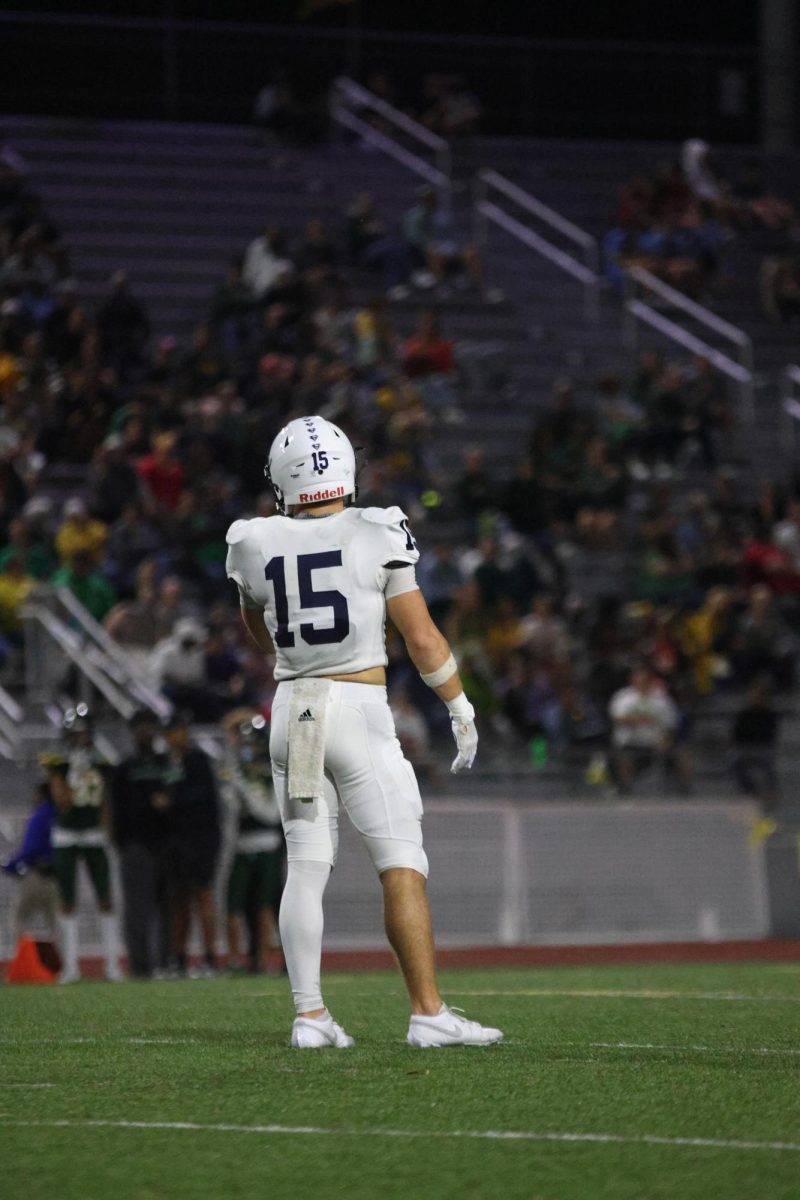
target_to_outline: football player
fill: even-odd
[[[385,617],[387,613],[404,640],[415,667],[449,709],[457,750],[452,771],[470,768],[478,748],[473,709],[466,697],[448,644],[431,619],[414,575],[419,553],[404,513],[398,508],[357,508],[356,459],[351,442],[337,426],[316,415],[293,420],[273,439],[266,470],[276,495],[279,516],[235,521],[228,531],[227,573],[238,585],[245,625],[256,644],[276,658],[270,746],[274,785],[287,842],[288,872],[280,912],[280,930],[296,1011],[291,1041],[295,1048],[348,1047],[355,1043],[331,1017],[322,999],[320,979],[324,891],[337,854],[339,803],[344,808],[364,842],[383,886],[385,929],[402,969],[412,1009],[406,1041],[416,1047],[493,1043],[502,1039],[501,1032],[468,1020],[444,1005],[437,986],[433,935],[426,891],[428,867],[421,836],[422,805],[414,772],[400,749],[386,695]]]
[[[89,876],[99,909],[105,976],[112,981],[122,980],[118,959],[118,943],[116,921],[112,911],[107,829],[108,825],[106,765],[94,754],[92,719],[85,704],[80,704],[74,709],[68,710],[63,719],[63,749],[42,758],[56,811],[52,840],[55,872],[61,903],[61,944],[62,967],[58,982],[71,984],[80,978],[78,959],[78,929],[76,911],[77,866],[83,861]]]
[[[262,714],[250,711],[234,710],[223,723],[228,728],[229,760],[221,770],[222,796],[235,822],[234,852],[227,883],[226,898],[229,965],[236,969],[245,967],[245,917],[252,912],[255,923],[252,966],[266,972],[272,947],[277,943],[277,919],[285,872],[285,845],[279,812],[272,787],[269,754],[269,727]]]

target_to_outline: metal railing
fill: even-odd
[[[754,389],[755,383],[752,339],[745,331],[730,323],[641,267],[632,267],[624,272],[623,301],[623,343],[634,352],[639,346],[639,323],[643,323],[691,353],[706,358],[714,368],[734,382],[738,388],[745,424],[752,429],[755,419]],[[637,298],[637,285],[645,289],[703,327],[735,346],[735,358],[692,332],[645,301]]]
[[[18,755],[21,738],[21,727],[24,715],[21,707],[11,695],[0,685],[0,756],[10,759],[15,759]]]
[[[597,239],[568,220],[494,170],[484,168],[476,177],[473,215],[475,242],[484,249],[488,238],[488,223],[493,223],[515,237],[526,246],[575,279],[583,288],[585,317],[589,321],[597,320],[599,312],[599,248]],[[579,249],[582,261],[559,247],[514,216],[489,197],[492,192],[499,193],[503,200],[514,204],[530,218],[535,218]]]
[[[347,77],[339,77],[333,81],[330,94],[329,111],[331,123],[357,134],[366,142],[390,156],[437,188],[448,191],[450,187],[452,168],[451,150],[447,141]],[[379,118],[382,123],[403,134],[419,149],[423,148],[432,154],[432,163],[365,119],[364,112]]]
[[[48,607],[47,597],[29,600],[22,609],[25,638],[25,682],[27,699],[34,704],[46,706],[62,688],[65,660],[76,670],[79,699],[89,701],[93,687],[117,714],[126,720],[132,716],[137,706],[136,702],[116,679],[109,660],[103,661],[84,640]]]
[[[87,652],[95,664],[108,675],[120,682],[136,702],[148,708],[161,719],[168,717],[172,711],[172,705],[166,697],[143,677],[140,668],[111,637],[100,623],[96,621],[68,588],[60,587],[55,590],[55,596],[73,623],[80,629]]]

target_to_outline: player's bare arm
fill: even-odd
[[[387,600],[387,613],[403,639],[413,664],[422,675],[433,672],[449,659],[451,651],[447,641],[432,619],[421,591],[417,589],[394,597]],[[464,690],[456,668],[446,681],[433,689],[444,703],[453,699]]]
[[[410,656],[425,683],[432,688],[447,707],[451,718],[451,725],[458,752],[450,770],[455,773],[471,767],[477,751],[478,737],[474,722],[475,712],[464,692],[454,657],[446,640],[431,618],[421,591],[417,589],[386,599],[387,613],[403,638]]]

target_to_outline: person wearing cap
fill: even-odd
[[[71,497],[65,504],[63,510],[63,521],[57,532],[55,542],[57,552],[62,565],[68,567],[72,566],[78,553],[85,555],[93,567],[98,565],[101,559],[108,533],[108,528],[104,523],[90,517],[86,503],[79,497]]]
[[[216,720],[222,708],[219,698],[208,689],[208,675],[205,645],[207,630],[194,617],[182,617],[176,621],[171,634],[156,645],[151,658],[151,673],[157,684],[173,704],[189,709],[197,720]]]
[[[192,917],[197,916],[203,947],[203,962],[194,974],[202,978],[213,977],[217,971],[216,951],[217,923],[214,890],[214,882],[221,844],[220,816],[215,775],[209,757],[190,741],[191,715],[178,709],[166,724],[165,733],[168,749],[168,759],[165,777],[166,795],[160,799],[167,822],[166,859],[170,890],[172,945],[175,968],[180,976],[187,970],[187,953]]]

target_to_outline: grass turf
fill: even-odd
[[[291,1015],[285,981],[233,978],[174,984],[83,984],[62,988],[5,988],[0,995],[0,1150],[3,1196],[18,1200],[195,1200],[200,1197],[284,1200],[501,1197],[513,1200],[714,1200],[796,1200],[800,1193],[799,1150],[646,1142],[646,1137],[800,1145],[800,965],[457,971],[443,975],[444,994],[474,1017],[506,1029],[502,1047],[414,1051],[404,1045],[406,1010],[398,978],[387,973],[328,976],[326,997],[334,1014],[359,1041],[354,1051],[297,1052],[286,1046]],[[454,1131],[614,1135],[627,1140],[606,1142],[455,1138]],[[156,1124],[308,1127],[335,1133],[152,1128]],[[91,1125],[95,1121],[143,1123],[128,1127]],[[387,1129],[415,1136],[386,1136]]]

